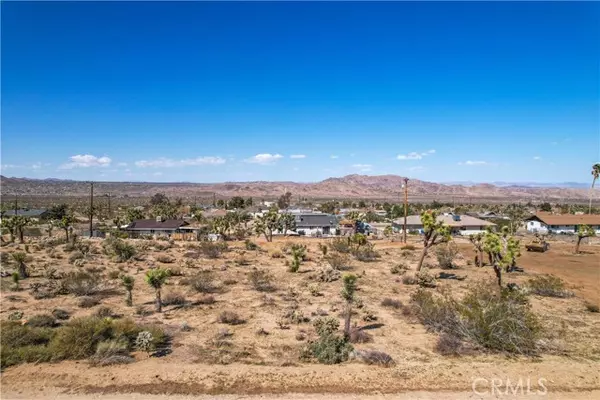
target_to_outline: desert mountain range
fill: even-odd
[[[115,182],[95,182],[95,194],[110,193],[117,196],[142,197],[150,196],[158,192],[162,192],[169,196],[192,197],[212,196],[225,197],[237,196],[263,198],[271,198],[278,197],[286,191],[292,192],[294,196],[298,196],[316,199],[398,199],[402,191],[403,177],[395,175],[368,176],[355,174],[337,178],[329,178],[319,182],[312,183],[256,181],[252,182],[194,183]],[[411,179],[409,183],[409,196],[413,199],[448,201],[452,200],[482,199],[547,200],[551,201],[584,200],[589,198],[589,189],[566,187],[533,187],[529,185],[457,184],[443,184]],[[49,179],[11,178],[0,176],[1,189],[3,194],[63,196],[86,196],[89,192],[89,184],[84,181]],[[600,197],[597,189],[594,194],[595,199]]]

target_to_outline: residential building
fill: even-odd
[[[334,235],[338,222],[335,215],[322,213],[297,213],[299,214],[294,214],[296,226],[296,232],[308,236]]]
[[[481,219],[466,215],[457,215],[450,213],[437,216],[437,221],[445,224],[450,227],[451,234],[456,235],[468,235],[480,233],[485,231],[487,227],[494,227],[495,224]],[[417,232],[422,233],[424,228],[419,215],[407,216],[407,232]],[[400,218],[393,221],[392,226],[395,231],[403,232],[404,218]]]
[[[187,230],[181,228],[189,225],[189,223],[183,220],[169,219],[162,219],[158,217],[155,219],[149,219],[135,220],[125,227],[123,230],[129,233],[131,237],[137,237],[141,235],[171,236],[174,233],[185,233]]]
[[[575,234],[581,225],[587,225],[593,228],[597,234],[600,234],[600,215],[595,215],[585,214],[581,215],[563,214],[554,214],[541,212],[525,220],[527,230],[531,232],[550,233]]]

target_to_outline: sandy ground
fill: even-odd
[[[390,353],[397,366],[384,368],[351,362],[333,366],[303,363],[298,360],[298,351],[306,342],[298,339],[298,334],[312,335],[311,323],[293,324],[286,330],[279,329],[276,323],[283,311],[294,305],[311,319],[320,310],[338,316],[341,303],[339,296],[340,281],[318,284],[322,295],[313,297],[307,289],[316,282],[310,277],[323,265],[315,239],[296,239],[308,244],[310,260],[302,264],[300,274],[288,273],[283,259],[272,259],[269,253],[282,248],[287,238],[270,243],[258,241],[264,252],[243,251],[243,243],[230,243],[232,250],[217,260],[200,259],[184,268],[184,276],[194,275],[200,268],[213,270],[221,282],[229,281],[216,296],[215,304],[184,307],[167,306],[162,314],[137,315],[134,307],[125,307],[122,293],[104,298],[101,305],[139,322],[160,324],[173,335],[172,353],[163,358],[150,358],[143,354],[134,354],[137,360],[134,364],[92,368],[84,361],[68,361],[55,364],[29,364],[10,367],[1,374],[1,399],[150,399],[261,398],[268,399],[283,398],[314,399],[318,398],[429,399],[529,398],[536,396],[548,399],[583,399],[600,398],[600,315],[586,312],[584,302],[600,302],[600,245],[586,245],[582,255],[572,255],[572,243],[553,242],[548,253],[524,253],[518,263],[526,272],[507,274],[507,280],[521,284],[538,273],[552,273],[562,277],[577,297],[562,299],[531,296],[532,305],[564,349],[563,354],[545,355],[539,358],[509,358],[500,354],[481,354],[458,357],[444,357],[434,351],[437,335],[426,331],[423,326],[380,304],[384,297],[398,299],[406,304],[417,287],[403,285],[399,276],[390,274],[390,266],[403,260],[414,266],[419,250],[407,255],[402,252],[400,243],[377,241],[375,247],[382,255],[381,260],[369,263],[353,262],[352,271],[360,276],[358,295],[365,304],[355,317],[359,326],[368,327],[374,342],[356,345],[360,349],[375,349]],[[2,291],[0,307],[1,320],[17,308],[29,316],[59,307],[70,311],[74,317],[92,314],[99,306],[89,309],[77,308],[77,298],[69,295],[35,301],[29,294],[28,285],[40,279],[35,277],[23,282],[21,292]],[[148,250],[143,261],[115,264],[98,253],[87,265],[104,268],[103,273],[119,268],[136,277],[134,304],[152,310],[153,292],[143,281],[143,274],[161,252]],[[460,268],[453,273],[468,276],[465,281],[440,281],[440,285],[450,287],[459,295],[471,284],[494,277],[490,268],[475,268],[465,261],[472,259],[471,245],[463,241],[458,244],[463,254]],[[207,343],[223,328],[231,330],[233,347],[226,366],[208,357],[215,351]],[[266,294],[254,291],[247,281],[247,273],[253,267],[270,270],[274,277],[278,291]],[[490,393],[493,379],[500,380],[503,393],[507,390],[506,379],[512,387],[521,379],[525,384],[530,378],[532,394],[519,396]],[[72,269],[65,254],[60,258],[50,258],[45,250],[35,250],[32,245],[32,268],[41,269],[44,264],[52,263],[66,270]],[[182,293],[191,302],[203,295],[191,292],[181,277],[173,277],[164,291]],[[247,321],[244,325],[229,326],[219,323],[216,317],[222,310],[235,310]],[[174,266],[183,264],[182,255],[186,250],[179,244],[165,252],[177,260]],[[547,395],[537,394],[537,379],[545,379]],[[361,317],[370,313],[377,315],[377,321],[366,323]],[[184,321],[194,330],[182,333],[179,328]],[[480,396],[472,391],[474,379],[478,381]],[[238,265],[239,257],[247,258],[251,265]],[[256,330],[264,328],[270,335],[258,337]]]

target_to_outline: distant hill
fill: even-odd
[[[373,199],[399,198],[402,191],[401,187],[404,178],[396,175],[387,175],[371,176],[355,174],[337,178],[330,178],[314,183],[278,182],[257,181],[253,182],[193,183],[184,182],[164,183],[142,182],[96,182],[97,194],[110,192],[118,196],[126,195],[131,197],[150,196],[158,192],[163,192],[170,196],[192,197],[210,196],[214,193],[221,197],[241,196],[248,197],[270,198],[279,196],[286,191],[291,191],[293,195],[312,198],[333,199],[358,198]],[[579,183],[568,183],[563,187],[551,187],[541,184],[513,184],[502,182],[491,184],[483,183],[443,184],[411,179],[409,183],[409,193],[412,199],[429,199],[436,198],[440,200],[476,198],[561,201],[570,200],[583,200],[588,198],[589,192],[586,187],[581,188]],[[0,183],[4,194],[20,193],[24,195],[83,196],[89,193],[89,184],[82,181],[47,179],[11,178],[0,176]],[[593,195],[598,199],[598,191]]]

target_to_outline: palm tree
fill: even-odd
[[[592,208],[592,203],[593,191],[595,183],[595,182],[600,176],[600,163],[597,163],[592,166],[591,174],[593,177],[593,179],[590,191],[589,208],[589,214],[591,214]]]
[[[162,312],[161,288],[166,281],[170,274],[168,270],[160,268],[150,270],[146,272],[146,282],[155,289],[156,297],[156,308],[157,312]]]
[[[13,252],[12,256],[17,265],[18,272],[21,279],[24,279],[28,277],[27,266],[26,268],[25,262],[27,257],[26,253],[22,252]]]
[[[135,281],[133,277],[128,275],[124,275],[122,276],[121,277],[121,282],[122,286],[126,289],[127,293],[126,303],[128,306],[132,306],[132,291],[134,287],[134,283]]]

